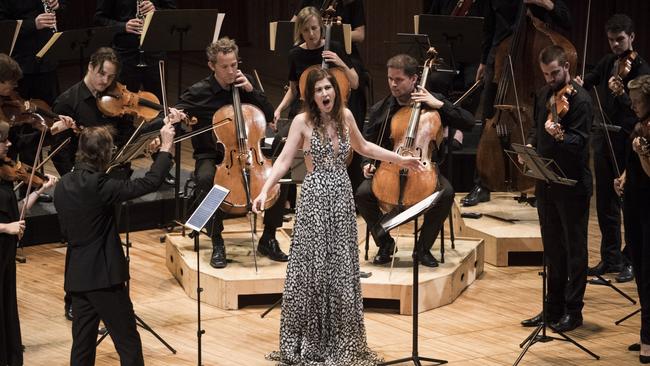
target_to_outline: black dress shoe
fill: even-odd
[[[53,202],[53,198],[50,194],[44,193],[41,194],[40,193],[37,199],[37,202],[44,203],[49,203]]]
[[[476,205],[481,202],[486,202],[490,200],[490,191],[478,185],[473,188],[473,189],[470,193],[461,200],[462,205],[467,207]]]
[[[640,355],[639,356],[639,360],[641,364],[650,364],[650,356]]]
[[[588,268],[588,272],[587,275],[590,276],[594,276],[599,275],[601,276],[607,273],[614,273],[619,272],[623,269],[623,265],[611,265],[605,262],[601,261],[596,265],[596,266]]]
[[[428,251],[429,250],[425,251],[419,255],[419,262],[423,265],[429,267],[437,267],[440,265],[439,264],[435,257]]]
[[[633,268],[632,265],[625,265],[622,270],[615,278],[616,282],[621,283],[632,281],[634,278]]]
[[[259,241],[257,251],[260,255],[266,256],[270,259],[274,261],[281,262],[288,262],[288,256],[282,251],[276,238],[271,238],[267,239],[263,237]]]
[[[64,308],[64,314],[66,319],[70,321],[72,321],[74,317],[71,304],[66,304]]]
[[[168,185],[175,185],[175,177],[169,172],[168,171],[164,179],[164,183]]]
[[[388,243],[381,245],[376,255],[373,259],[373,264],[378,265],[382,265],[390,262],[391,261],[395,244],[394,240],[391,239]]]
[[[558,322],[554,322],[550,324],[550,328],[557,332],[562,332],[562,333],[574,330],[583,324],[583,317],[579,314],[564,314]]]
[[[215,268],[225,268],[227,264],[225,247],[223,239],[219,237],[220,238],[212,238],[213,245],[213,249],[210,262],[210,265]]]
[[[640,343],[634,343],[627,347],[628,351],[637,352],[639,352],[641,348],[641,347]]]
[[[519,323],[524,327],[536,327],[540,325],[541,325],[543,319],[542,318],[542,313],[540,312],[535,316],[531,318],[523,320]],[[547,324],[549,324],[555,322],[559,320],[558,316],[547,315],[547,320],[546,318]]]

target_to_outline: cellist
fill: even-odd
[[[497,84],[493,82],[495,72],[494,68],[495,62],[495,52],[500,43],[514,32],[522,6],[526,6],[532,15],[546,23],[564,29],[569,29],[571,25],[571,19],[569,10],[564,0],[484,0],[483,7],[483,13],[485,17],[481,62],[476,74],[476,81],[481,79],[485,82],[481,98],[483,103],[483,114],[481,118],[484,121],[494,116],[495,112],[493,107],[497,91]],[[479,175],[475,171],[474,180],[475,186],[471,192],[460,201],[465,206],[471,206],[490,200],[490,191],[482,185]],[[526,62],[536,62],[536,60],[526,60]]]
[[[553,183],[549,185],[538,179],[536,186],[537,208],[540,222],[545,261],[548,266],[548,290],[546,310],[546,318],[552,329],[562,332],[571,331],[583,324],[582,311],[587,277],[587,242],[590,198],[592,191],[592,178],[589,166],[589,137],[593,115],[591,99],[588,93],[571,79],[567,54],[561,46],[552,45],[543,49],[539,56],[539,65],[547,84],[536,93],[533,115],[533,126],[528,133],[527,144],[535,148],[541,157],[553,159],[568,178],[577,181],[576,185],[570,186]],[[559,122],[549,119],[549,103],[555,94],[570,84],[576,92],[568,97],[569,109]],[[523,326],[538,326],[542,320],[542,313],[521,322]]]
[[[443,95],[429,92],[425,88],[417,89],[419,63],[412,57],[404,53],[390,58],[387,63],[387,72],[388,82],[391,94],[373,106],[370,111],[369,121],[364,126],[363,136],[366,140],[375,142],[379,145],[389,150],[393,148],[389,133],[381,134],[381,130],[391,131],[390,124],[395,113],[403,106],[407,106],[414,102],[422,102],[429,109],[437,110],[440,114],[443,126],[447,125],[463,130],[471,129],[475,122],[472,114],[457,106],[452,105]],[[379,248],[377,255],[373,258],[373,263],[377,265],[388,263],[391,259],[395,242],[393,238],[381,230],[378,224],[382,217],[378,202],[371,189],[372,178],[375,167],[370,159],[364,158],[362,164],[363,173],[367,179],[362,182],[355,195],[355,200],[359,211],[370,228],[375,242]],[[439,175],[439,179],[442,195],[436,206],[424,214],[424,222],[418,245],[422,250],[419,255],[420,263],[430,267],[438,267],[438,262],[430,251],[453,202],[454,192],[450,183],[443,177]],[[439,158],[435,155],[432,160]]]
[[[234,40],[224,37],[206,47],[208,66],[212,72],[209,76],[195,83],[183,92],[176,107],[199,119],[194,129],[212,125],[213,114],[222,107],[233,103],[231,87],[239,87],[241,103],[250,103],[260,108],[264,113],[267,121],[273,121],[273,108],[262,91],[250,81],[254,79],[238,69],[238,47]],[[204,133],[191,138],[194,151],[195,166],[194,173],[197,184],[194,199],[199,204],[213,186],[217,163],[221,163],[224,157],[223,151],[218,150],[212,134]],[[278,199],[274,205],[266,211],[264,218],[265,227],[256,251],[275,261],[286,262],[289,258],[280,248],[275,236],[276,229],[282,225],[282,212],[285,200]],[[227,264],[224,240],[221,234],[223,230],[223,213],[218,210],[212,221],[207,227],[212,239],[213,248],[210,265],[215,268],[224,268]]]
[[[605,55],[590,72],[586,73],[584,80],[579,76],[575,78],[577,83],[583,85],[585,89],[590,90],[595,87],[602,101],[602,108],[608,124],[613,124],[621,127],[620,132],[608,132],[612,147],[611,151],[604,132],[601,128],[594,135],[592,142],[594,153],[594,169],[596,185],[596,204],[598,221],[601,234],[600,253],[601,259],[597,265],[589,269],[589,275],[601,275],[612,272],[619,272],[616,278],[617,282],[625,282],[633,280],[633,272],[631,266],[631,259],[625,254],[626,250],[621,251],[621,204],[610,182],[625,170],[626,156],[629,152],[628,140],[636,122],[636,117],[631,108],[631,103],[628,91],[627,82],[641,75],[650,74],[650,67],[646,61],[632,49],[635,38],[634,23],[629,16],[622,14],[615,14],[606,22],[605,29],[610,48],[612,53]],[[620,64],[623,69],[624,75],[618,75]],[[629,71],[623,64],[629,60]]]

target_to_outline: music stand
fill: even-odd
[[[213,41],[217,40],[225,14],[219,13],[217,9],[176,9],[172,10],[159,10],[148,13],[146,17],[140,42],[141,49],[148,52],[177,51],[179,60],[178,69],[178,97],[180,98],[183,88],[182,84],[183,58],[184,52],[202,50]],[[181,166],[181,144],[175,144],[175,182],[174,186],[175,206],[175,220],[167,227],[171,230],[177,226],[182,226],[181,219],[180,188]],[[148,38],[148,34],[156,35]]]
[[[450,66],[453,70],[457,70],[457,63],[475,64],[480,62],[480,51],[483,38],[483,18],[479,17],[466,17],[435,15],[416,15],[414,18],[414,25],[415,33],[428,35],[431,43],[436,49],[443,60],[449,60]]]
[[[393,53],[407,54],[413,57],[420,62],[426,58],[426,52],[431,46],[428,35],[424,34],[406,33],[397,33],[397,39],[394,43],[395,52]]]
[[[108,26],[104,27],[96,27],[63,31],[54,33],[48,41],[35,56],[40,60],[64,61],[71,60],[79,60],[79,66],[80,78],[83,78],[85,70],[84,61],[88,54],[93,52],[97,49],[111,43],[115,33],[119,32],[119,28],[115,26]]]
[[[416,365],[420,365],[422,361],[433,362],[439,365],[447,363],[449,361],[420,356],[418,352],[418,323],[419,311],[418,307],[419,303],[419,275],[418,242],[417,235],[415,235],[412,256],[413,260],[412,307],[412,356],[382,363],[379,365],[389,365],[411,361]],[[381,228],[386,232],[402,225],[416,219],[435,205],[440,198],[441,192],[437,191],[416,204],[396,215],[386,217],[380,221]]]
[[[14,47],[22,24],[22,20],[4,20],[0,22],[0,34],[14,35],[10,37],[4,37],[0,38],[0,53],[4,53],[11,56]]]
[[[516,164],[522,174],[543,181],[546,185],[555,184],[570,186],[574,186],[577,182],[576,180],[568,179],[558,166],[553,159],[541,157],[533,147],[517,144],[511,144],[512,150],[505,150],[509,157],[513,162],[517,161],[519,155],[525,162],[523,170]],[[547,321],[546,318],[547,273],[545,255],[543,255],[543,261],[542,272],[539,273],[542,278],[542,321],[519,346],[524,348],[512,366],[517,366],[523,358],[525,354],[532,345],[538,342],[546,343],[555,340],[569,342],[596,359],[600,359],[600,357],[583,346],[573,339],[569,337],[562,332],[555,330],[562,338],[550,336],[546,334]]]
[[[197,310],[197,365],[201,366],[202,348],[201,338],[205,331],[201,327],[201,304],[200,295],[203,290],[200,286],[200,261],[199,238],[201,231],[229,193],[229,190],[218,185],[214,185],[184,225],[193,230],[194,247],[196,248],[196,256]]]
[[[278,21],[269,23],[269,46],[270,50],[276,52],[281,56],[286,59],[290,50],[295,46],[294,39],[294,32],[295,22],[291,21]],[[331,31],[331,40],[338,42],[343,45],[347,54],[350,54],[352,50],[351,29],[351,25],[343,23],[341,24],[333,24]]]

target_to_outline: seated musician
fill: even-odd
[[[454,106],[440,94],[432,94],[423,88],[418,89],[418,63],[412,56],[401,54],[390,58],[387,63],[388,82],[391,94],[372,107],[369,120],[363,131],[364,138],[388,149],[393,148],[389,133],[384,134],[383,139],[379,140],[383,123],[387,120],[386,131],[391,131],[390,123],[395,113],[403,106],[407,106],[414,102],[422,102],[424,108],[436,110],[440,113],[443,126],[450,126],[463,130],[470,130],[475,123],[473,116],[468,112],[459,107]],[[372,176],[375,168],[369,159],[365,159],[363,163],[363,173],[367,179],[362,183],[356,193],[355,198],[358,210],[367,222],[375,242],[379,246],[379,250],[373,261],[374,264],[384,264],[390,261],[395,243],[394,239],[389,235],[384,233],[379,224],[382,217],[378,202],[371,189]],[[439,175],[439,187],[442,192],[441,198],[434,208],[428,211],[424,216],[424,222],[418,244],[420,250],[419,259],[422,264],[431,267],[438,267],[438,262],[430,252],[436,237],[439,233],[453,203],[454,191],[451,185],[443,176]],[[439,157],[433,156],[432,161]]]
[[[231,89],[233,85],[239,88],[241,102],[252,104],[262,109],[268,121],[272,121],[273,110],[265,95],[251,83],[252,78],[242,73],[238,68],[238,47],[234,40],[224,37],[209,45],[206,50],[209,68],[213,71],[211,75],[195,83],[183,92],[176,107],[199,119],[195,129],[211,125],[214,113],[222,107],[233,103]],[[217,163],[221,163],[224,157],[223,151],[218,150],[212,133],[204,133],[191,138],[194,151],[195,167],[194,174],[196,178],[195,202],[199,204],[213,186]],[[275,236],[276,229],[282,225],[282,212],[284,201],[278,200],[276,204],[268,209],[264,217],[265,228],[258,245],[257,251],[275,261],[287,261],[288,257],[280,248]],[[214,216],[212,224],[206,225],[212,238],[213,250],[210,263],[214,268],[223,268],[227,265],[225,248],[222,236],[224,214],[220,210]]]

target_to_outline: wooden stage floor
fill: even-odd
[[[541,284],[537,267],[495,267],[486,263],[483,275],[451,304],[420,314],[420,355],[449,360],[449,365],[512,365],[519,352],[518,345],[532,329],[519,327],[519,321],[538,312],[540,308]],[[196,365],[196,303],[188,297],[165,266],[165,245],[159,242],[160,229],[132,234],[132,297],[137,313],[179,352],[174,356],[148,332],[140,330],[146,363],[150,365]],[[71,342],[71,324],[63,317],[63,269],[65,249],[60,245],[52,244],[26,248],[27,264],[18,264],[18,293],[23,341],[26,347],[25,365],[68,365]],[[640,319],[638,315],[616,327],[613,322],[637,309],[611,289],[600,286],[587,285],[584,327],[568,334],[602,357],[600,361],[593,360],[572,345],[557,341],[535,345],[524,358],[522,365],[638,365],[638,354],[626,351],[628,345],[638,340]],[[267,306],[249,306],[240,310],[226,311],[203,304],[202,309],[202,323],[206,333],[203,338],[203,365],[273,365],[264,359],[264,354],[277,348],[280,312],[276,309],[264,320],[259,315]],[[396,310],[366,308],[365,316],[369,345],[388,360],[411,355],[411,317],[398,315]],[[96,365],[118,365],[117,355],[110,340],[99,346]],[[600,237],[592,208],[590,227],[590,261],[593,265],[598,259],[597,250]],[[633,282],[619,286],[636,299]]]

